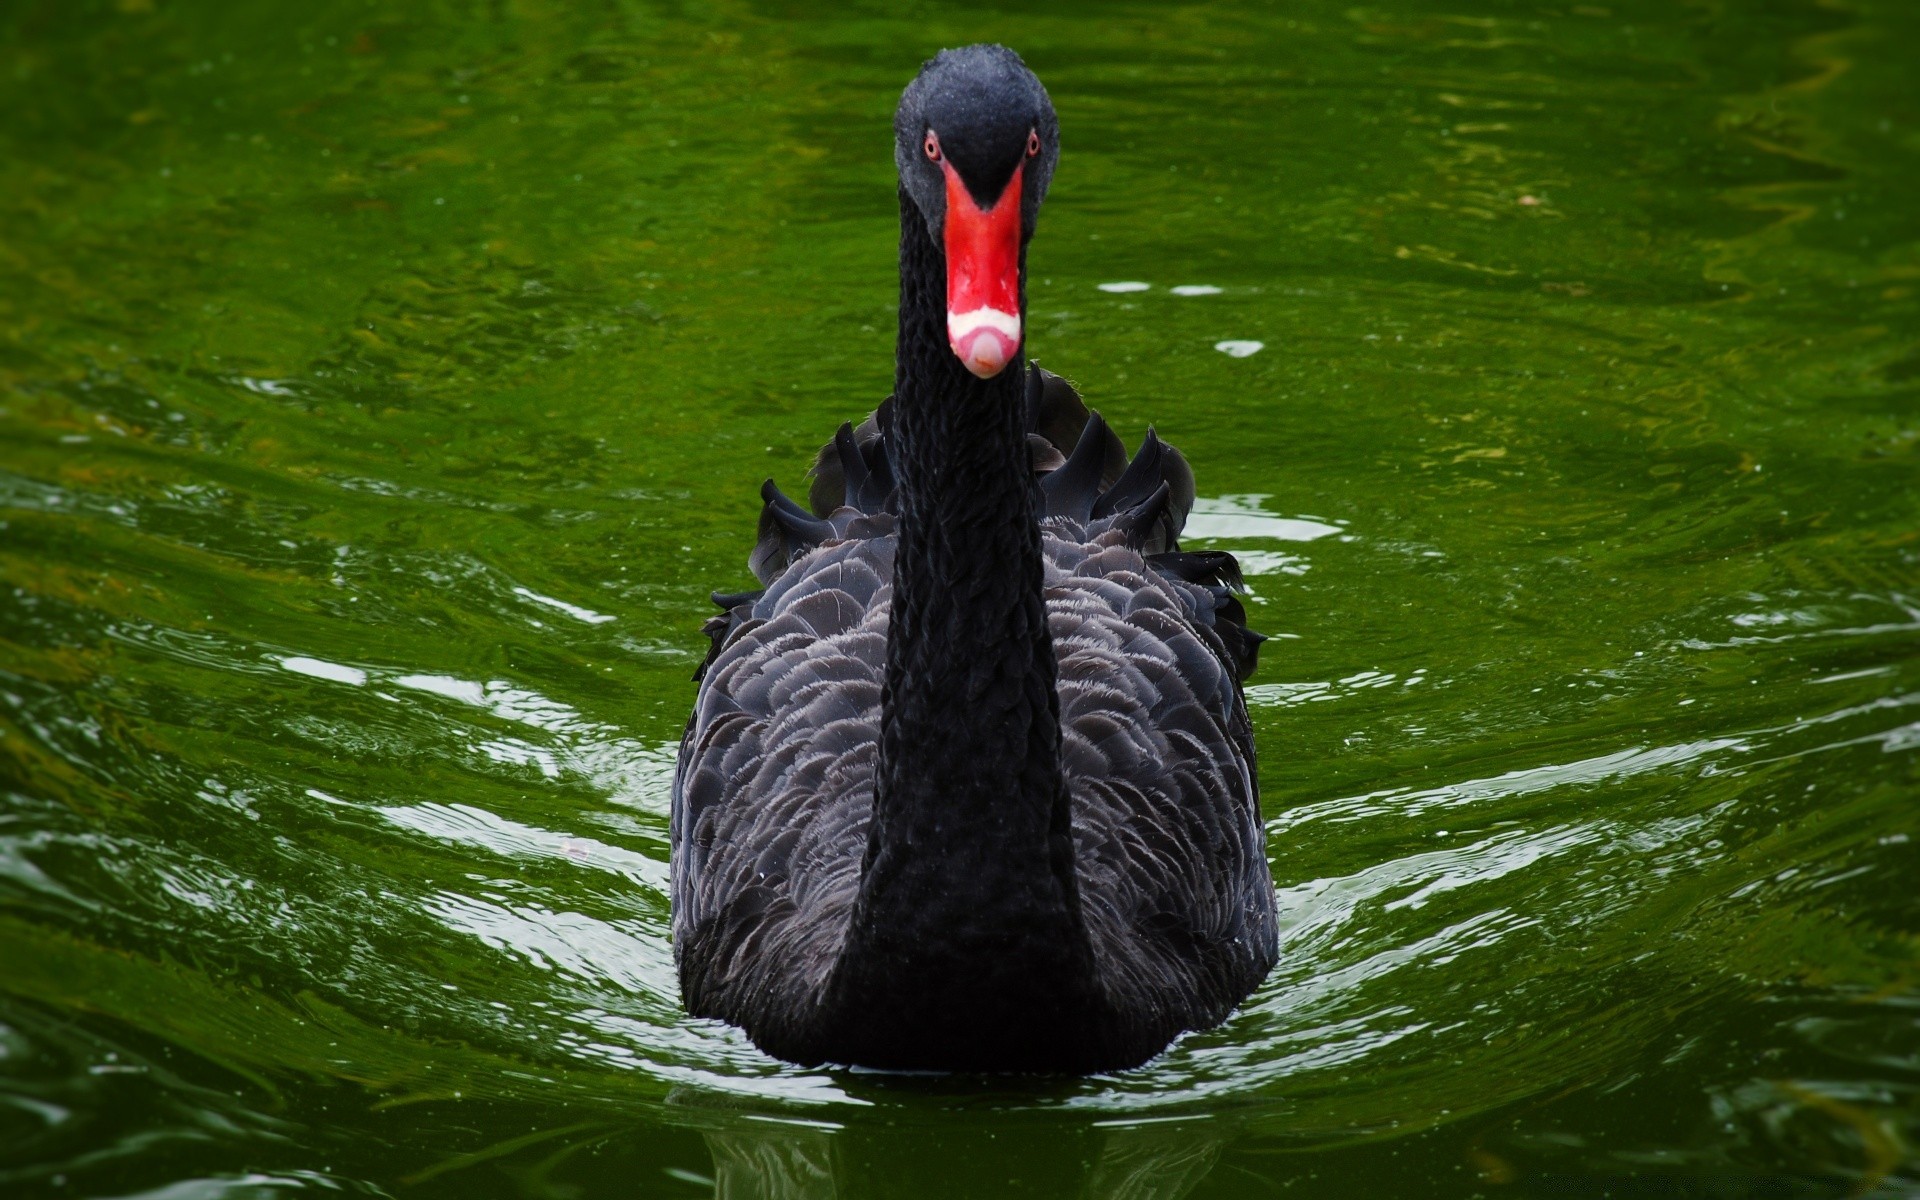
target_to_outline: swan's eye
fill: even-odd
[[[1029,158],[1037,156],[1040,150],[1040,140],[1036,131],[1030,131],[1026,153]]]
[[[929,130],[926,135],[924,146],[924,151],[929,160],[936,162],[940,161],[940,150],[937,136],[933,131]]]

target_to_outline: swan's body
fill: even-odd
[[[1258,647],[1227,587],[1239,578],[1230,556],[1174,550],[1194,490],[1183,459],[1150,436],[1132,462],[1071,389],[974,331],[1022,325],[988,300],[989,323],[955,320],[954,223],[1005,221],[994,197],[1026,205],[1019,258],[1053,163],[1052,107],[1010,51],[976,47],[932,61],[901,102],[900,140],[946,172],[946,196],[929,200],[925,173],[903,152],[901,337],[895,396],[857,432],[845,428],[817,464],[813,515],[769,488],[754,565],[765,592],[726,598],[675,777],[672,841],[675,949],[688,1010],[740,1023],[761,1048],[789,1060],[904,1068],[1091,1071],[1139,1064],[1184,1030],[1216,1024],[1263,978],[1275,955],[1274,903],[1257,804],[1252,738],[1239,683]],[[995,149],[1009,129],[1029,149],[1010,169]]]

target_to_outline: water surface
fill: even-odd
[[[1082,6],[1015,8],[488,3],[326,7],[16,2],[0,21],[0,711],[0,1193],[243,1198],[292,1192],[668,1196],[1897,1195],[1920,1185],[1920,274],[1920,14],[1885,0]],[[1061,110],[1064,159],[1033,250],[1031,348],[1135,440],[1151,421],[1194,462],[1204,498],[1189,532],[1248,565],[1253,623],[1276,635],[1250,688],[1283,924],[1281,966],[1238,1015],[1137,1071],[1076,1082],[905,1080],[776,1064],[727,1027],[680,1014],[667,935],[666,794],[710,590],[743,587],[761,479],[798,489],[814,447],[885,394],[891,375],[896,215],[888,122],[899,88],[929,51],[989,36],[1021,48]]]

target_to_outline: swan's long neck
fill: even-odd
[[[1048,1013],[1085,1015],[1092,963],[1075,889],[1068,801],[1061,770],[1055,662],[1045,609],[1037,492],[1025,440],[1023,359],[985,381],[970,374],[946,344],[945,262],[913,203],[902,193],[900,328],[891,439],[900,494],[876,793],[864,874],[849,935],[829,988],[828,1004],[884,1040],[980,1039],[982,1053],[1016,1056],[1026,1036],[1059,1036]],[[913,1028],[891,1030],[890,1012]]]

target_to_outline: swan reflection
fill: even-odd
[[[716,1200],[836,1200],[874,1195],[910,1195],[923,1198],[1026,1195],[1089,1200],[1177,1200],[1190,1194],[1212,1170],[1225,1140],[1218,1123],[1209,1119],[1089,1120],[1036,1120],[1030,1115],[971,1120],[962,1125],[876,1120],[838,1127],[772,1118],[740,1117],[702,1133],[713,1157]]]

